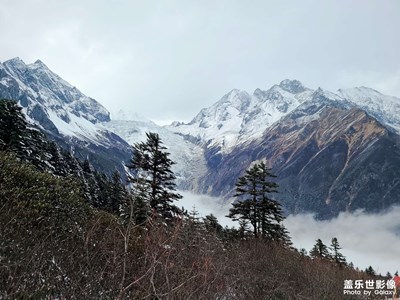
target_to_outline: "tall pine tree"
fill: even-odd
[[[270,179],[275,177],[263,161],[255,164],[246,171],[245,175],[239,178],[236,187],[236,192],[234,196],[239,198],[238,202],[233,203],[228,217],[243,222],[248,222],[253,228],[253,235],[258,238],[259,236],[286,244],[290,244],[290,239],[287,231],[282,223],[284,219],[281,207],[279,202],[271,198],[270,193],[277,193],[278,185]]]
[[[127,195],[126,196],[126,191],[121,181],[121,177],[120,173],[116,170],[112,175],[110,185],[110,195],[108,203],[109,208],[109,212],[110,211],[116,214],[119,214],[123,202],[126,201]]]
[[[19,106],[16,101],[4,99],[0,99],[0,151],[10,151],[15,153],[18,158],[31,162],[37,168],[42,171],[46,170],[51,171],[47,162],[49,160],[50,156],[48,149],[48,142],[42,132],[27,122],[25,116],[22,112],[22,107]]]
[[[4,99],[0,99],[0,150],[5,151],[9,150],[14,152],[20,154],[25,146],[25,142],[28,124],[22,112],[22,108],[15,101]]]
[[[150,132],[146,133],[147,141],[134,144],[133,149],[133,156],[128,167],[133,171],[134,175],[129,177],[129,180],[132,184],[140,193],[140,201],[144,200],[157,215],[162,216],[165,220],[170,221],[179,210],[173,203],[174,200],[178,200],[183,197],[176,192],[175,176],[171,168],[174,163],[169,157],[169,153],[165,151],[167,148],[163,144],[158,134]]]
[[[340,251],[342,249],[339,244],[338,240],[335,236],[333,239],[332,237],[330,249],[332,252],[332,260],[338,264],[341,265],[346,264],[346,260],[344,256]]]
[[[321,239],[317,239],[316,242],[313,247],[310,251],[310,256],[313,258],[330,258],[330,255],[327,246],[323,243]]]

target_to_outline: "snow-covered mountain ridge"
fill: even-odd
[[[235,89],[224,96],[217,102],[208,108],[202,109],[192,121],[186,124],[181,122],[174,122],[170,125],[161,127],[146,119],[133,113],[121,112],[114,117],[122,119],[103,123],[105,127],[121,136],[131,144],[145,139],[145,131],[158,132],[171,154],[171,158],[177,163],[174,167],[180,187],[203,193],[209,193],[212,189],[213,182],[204,187],[204,180],[220,159],[232,152],[241,149],[253,148],[257,144],[262,144],[267,130],[275,125],[285,121],[286,116],[291,115],[299,127],[319,118],[318,108],[332,106],[348,110],[352,108],[360,108],[376,119],[392,131],[397,131],[397,125],[400,120],[400,114],[393,113],[400,109],[400,99],[383,95],[373,89],[365,88],[357,88],[341,90],[335,93],[319,88],[315,90],[304,87],[298,80],[285,80],[265,91],[257,88],[251,96],[248,92]],[[303,112],[316,109],[317,113],[311,114]],[[216,178],[214,183],[226,180],[222,178]],[[129,116],[133,116],[134,120],[129,120]],[[365,104],[362,99],[369,99]],[[229,171],[224,177],[229,176]]]
[[[266,129],[304,103],[323,100],[341,102],[346,109],[352,106],[365,111],[383,124],[396,132],[400,132],[400,98],[384,95],[370,88],[361,87],[342,89],[335,93],[319,88],[315,90],[307,88],[299,81],[285,79],[278,85],[274,85],[267,90],[256,89],[251,95],[245,91],[234,89],[210,107],[202,109],[192,121],[187,124],[176,122],[166,127],[172,131],[182,135],[208,148],[219,148],[221,153],[228,153],[234,148],[241,144],[245,145],[254,140],[261,138]]]
[[[339,89],[338,94],[342,98],[347,100],[354,104],[357,107],[365,111],[383,124],[388,126],[395,130],[396,132],[400,133],[400,98],[392,96],[385,95],[373,89],[366,87],[354,87],[356,88],[344,89]]]
[[[124,140],[104,127],[101,122],[110,121],[110,114],[100,103],[84,94],[49,69],[42,61],[38,60],[32,64],[25,64],[20,58],[15,58],[0,64],[0,98],[16,100],[21,105],[28,120],[44,130],[51,139],[55,141],[62,147],[73,152],[79,159],[88,159],[100,170],[109,173],[116,169],[123,171],[123,162],[130,157],[130,147]]]
[[[93,143],[108,144],[103,135],[104,128],[97,125],[101,122],[110,121],[110,114],[102,105],[95,100],[85,95],[75,87],[71,85],[49,69],[42,61],[38,60],[32,64],[25,64],[20,58],[14,58],[0,64],[0,93],[3,98],[8,98],[18,100],[20,104],[24,107],[24,111],[31,121],[48,131],[66,136],[75,137],[79,139],[86,139]]]
[[[267,91],[256,89],[252,95],[244,91],[234,89],[209,108],[202,109],[198,115],[188,124],[175,123],[167,127],[170,130],[183,135],[188,135],[210,147],[220,146],[222,150],[227,150],[239,144],[245,143],[261,136],[263,131],[269,126],[291,111],[307,99],[311,95],[312,91],[303,87],[301,83],[297,81],[290,82],[286,80],[279,85],[275,85]]]

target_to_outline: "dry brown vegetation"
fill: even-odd
[[[312,260],[291,249],[260,239],[232,239],[222,233],[208,231],[201,222],[196,222],[187,218],[178,220],[172,225],[167,226],[153,218],[145,227],[124,221],[111,214],[95,210],[84,203],[72,181],[56,178],[48,174],[40,173],[8,157],[2,156],[0,163],[0,299],[300,299],[353,299],[349,296],[343,296],[343,284],[345,279],[367,279],[367,274],[323,260]]]

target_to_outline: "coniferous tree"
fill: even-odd
[[[225,227],[223,230],[223,234],[222,236],[224,241],[229,243],[230,242],[238,240],[243,238],[244,237],[244,233],[241,233],[239,229],[232,226],[232,227],[225,226]]]
[[[112,175],[110,186],[110,192],[108,206],[109,204],[109,210],[114,213],[118,214],[120,211],[123,202],[125,201],[126,197],[126,191],[121,181],[121,176],[119,172],[115,171]]]
[[[204,217],[203,220],[206,230],[209,232],[220,234],[222,233],[223,229],[222,225],[219,224],[218,220],[213,214],[209,214]]]
[[[241,219],[243,220],[239,220],[239,227],[237,231],[237,237],[240,239],[245,239],[248,234],[250,231],[249,226],[249,222],[247,220]]]
[[[239,201],[233,203],[228,216],[234,220],[239,221],[248,221],[253,227],[253,233],[256,238],[259,232],[259,227],[258,229],[259,221],[259,215],[257,206],[258,190],[258,169],[257,165],[255,165],[247,170],[245,175],[239,178],[236,187],[236,192],[235,197],[242,197]]]
[[[299,254],[302,256],[307,256],[307,250],[305,248],[301,248],[299,251]]]
[[[147,202],[144,197],[136,195],[134,195],[133,198],[128,200],[131,201],[132,209],[132,219],[135,225],[139,225],[141,226],[145,225],[151,213],[150,208]]]
[[[366,273],[373,276],[376,275],[375,272],[375,270],[371,267],[373,266],[370,266],[366,268],[365,271]]]
[[[317,239],[315,244],[311,250],[310,251],[310,256],[314,258],[329,258],[330,256],[327,246],[323,243],[321,239]]]
[[[95,171],[94,174],[94,181],[98,188],[95,192],[97,193],[97,203],[96,203],[98,208],[111,212],[113,212],[110,207],[110,203],[112,195],[112,190],[111,192],[112,187],[112,183],[109,179],[106,174]]]
[[[277,193],[278,184],[269,180],[275,177],[263,161],[254,165],[247,170],[244,176],[240,177],[236,185],[236,192],[234,196],[240,199],[233,203],[228,216],[234,220],[249,222],[253,229],[253,235],[256,237],[261,236],[268,239],[281,242],[285,244],[290,244],[290,239],[286,230],[282,223],[284,218],[282,212],[279,202],[270,197],[270,193]]]
[[[81,161],[74,157],[70,151],[61,150],[54,142],[50,142],[42,132],[32,124],[28,123],[22,111],[22,109],[15,101],[2,99],[0,102],[0,151],[6,151],[13,152],[20,160],[30,162],[37,170],[51,173],[58,176],[65,177],[70,176],[75,178],[81,185],[85,198],[89,203],[98,208],[115,212],[119,209],[117,202],[121,202],[125,188],[119,183],[117,178],[109,179],[105,174],[97,172],[90,163],[88,159]],[[113,203],[110,209],[110,201]]]
[[[60,149],[55,142],[50,142],[48,145],[48,152],[50,156],[49,158],[49,162],[53,169],[52,170],[53,174],[64,177],[68,175],[66,168],[66,163],[65,163],[63,155]]]
[[[0,102],[0,150],[4,151],[9,150],[14,152],[18,154],[21,153],[24,147],[24,139],[27,130],[28,124],[22,112],[22,108],[14,101],[5,99],[1,99]]]
[[[332,252],[332,260],[336,263],[340,265],[346,264],[346,259],[342,253],[339,251],[343,248],[341,248],[338,241],[336,237],[334,237],[333,239],[332,237],[330,249]]]
[[[149,199],[148,192],[149,188],[146,179],[138,173],[141,171],[136,171],[135,176],[129,176],[128,179],[130,183],[130,192],[122,203],[121,213],[123,218],[127,221],[130,220],[136,225],[143,226],[147,223],[148,219],[151,214],[151,210],[148,199]]]
[[[87,158],[83,161],[82,166],[83,173],[84,172],[87,174],[92,174],[92,167],[88,159]]]
[[[104,204],[100,202],[99,195],[100,188],[98,184],[99,184],[99,180],[96,180],[96,173],[92,167],[88,159],[85,159],[84,161],[80,163],[81,167],[82,173],[83,188],[85,197],[89,202],[92,205],[97,208],[104,208]]]
[[[194,205],[193,205],[192,209],[189,211],[188,216],[189,223],[191,224],[193,228],[198,227],[199,227],[201,222],[200,220],[199,213]]]
[[[195,206],[193,206],[191,210],[188,213],[186,217],[183,221],[184,222],[183,233],[185,243],[189,243],[190,246],[193,247],[197,246],[203,238],[205,232],[205,228],[204,224],[199,216],[199,212],[197,211]]]
[[[166,220],[172,220],[173,216],[180,211],[173,203],[174,200],[178,200],[183,197],[176,192],[175,176],[171,168],[174,163],[169,157],[170,156],[157,133],[146,133],[147,141],[134,144],[133,149],[133,156],[128,166],[135,174],[129,177],[129,181],[136,185],[141,185],[140,189],[145,190],[145,193],[141,192],[144,200],[148,202],[151,209]]]
[[[83,171],[81,166],[77,159],[68,151],[64,151],[62,152],[65,163],[66,173],[69,175],[80,178],[83,178]]]
[[[1,99],[0,102],[0,151],[10,151],[16,154],[17,157],[23,160],[28,161],[34,165],[38,169],[42,171],[52,171],[52,167],[48,162],[51,156],[48,152],[48,142],[42,132],[27,122],[25,116],[22,112],[22,107],[19,106],[16,101],[11,100]]]

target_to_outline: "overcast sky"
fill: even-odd
[[[55,72],[88,95],[96,99],[112,111],[122,108],[139,113],[159,122],[174,120],[190,120],[202,108],[210,105],[234,88],[244,89],[251,93],[258,87],[266,89],[285,78],[298,79],[311,88],[321,87],[332,90],[359,85],[369,86],[387,94],[400,96],[400,1],[379,0],[287,1],[205,1],[172,1],[134,1],[70,0],[66,1],[36,0],[0,0],[0,37],[1,41],[0,62],[18,56],[28,64],[40,59]]]

